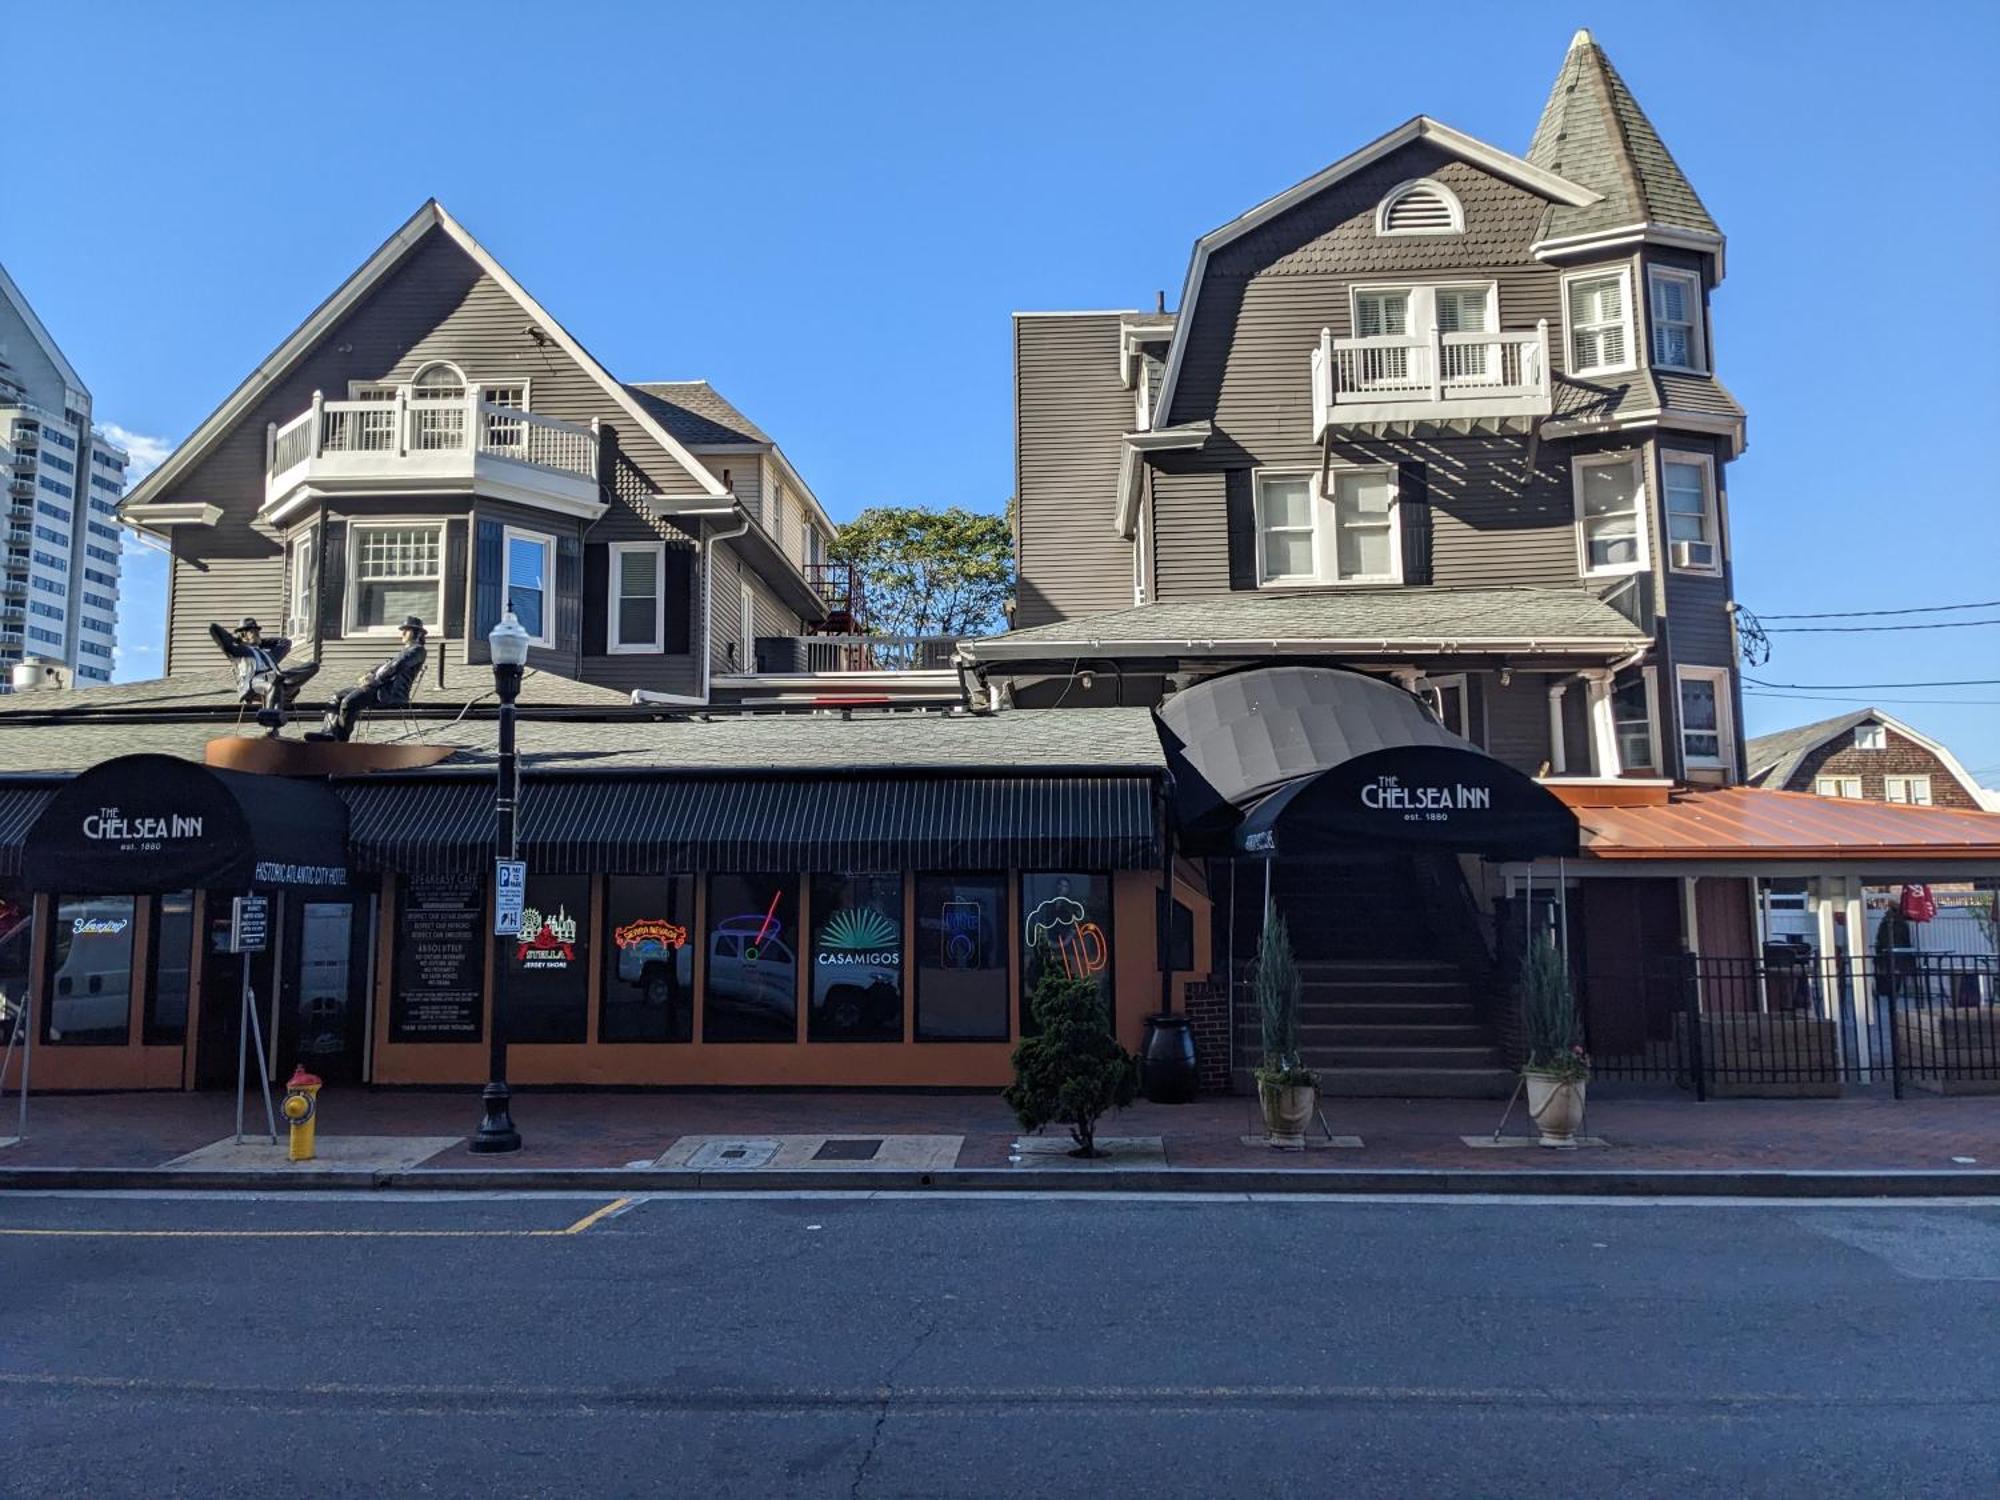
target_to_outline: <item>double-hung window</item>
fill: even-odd
[[[613,543],[610,552],[610,611],[608,649],[613,654],[662,651],[664,644],[664,544],[655,542]]]
[[[1732,733],[1730,726],[1729,676],[1727,668],[1684,667],[1677,669],[1683,765],[1687,768],[1726,768],[1730,765]]]
[[[1707,368],[1701,324],[1701,281],[1693,272],[1653,266],[1648,273],[1652,329],[1653,364],[1665,368],[1701,373]]]
[[[548,536],[507,527],[504,532],[502,595],[506,608],[511,609],[535,646],[552,647],[550,592],[554,569],[554,539]]]
[[[432,627],[442,616],[442,523],[394,524],[352,523],[350,527],[352,561],[348,613],[350,634],[394,634],[405,617],[414,615]]]
[[[1885,776],[1885,797],[1888,802],[1930,807],[1933,801],[1930,775]]]
[[[1630,304],[1628,271],[1622,269],[1610,272],[1581,274],[1566,279],[1565,298],[1569,337],[1569,374],[1578,376],[1625,371],[1632,369],[1632,342],[1629,325]]]
[[[1383,467],[1336,469],[1330,493],[1321,493],[1312,474],[1257,474],[1255,481],[1258,573],[1260,584],[1341,584],[1401,582],[1396,470]]]
[[[314,532],[308,530],[293,539],[290,545],[287,596],[287,617],[285,634],[295,641],[311,636],[316,630],[316,553]]]
[[[1306,475],[1258,475],[1255,498],[1260,583],[1311,582],[1317,580],[1315,509],[1312,478]]]
[[[1639,572],[1647,566],[1646,509],[1640,455],[1629,452],[1581,456],[1572,461],[1572,477],[1580,559],[1584,577]]]
[[[1707,455],[1663,453],[1662,474],[1666,513],[1665,523],[1671,566],[1682,571],[1715,572],[1720,567],[1719,530],[1712,459]]]
[[[1816,795],[1858,801],[1863,795],[1861,778],[1849,776],[1820,776],[1815,779],[1814,790]]]
[[[1356,337],[1363,339],[1405,339],[1411,334],[1411,293],[1409,289],[1357,290],[1354,294],[1354,322]],[[1410,349],[1406,346],[1372,347],[1357,351],[1356,377],[1362,386],[1400,386],[1412,380]]]
[[[1398,582],[1395,470],[1385,469],[1336,470],[1333,496],[1334,552],[1331,582]]]
[[[1654,736],[1653,681],[1650,668],[1627,676],[1614,685],[1611,695],[1611,709],[1621,771],[1626,774],[1659,775],[1659,757]]]
[[[1483,286],[1441,287],[1434,290],[1435,322],[1441,336],[1492,332],[1496,326],[1489,287]],[[1448,337],[1441,343],[1444,382],[1490,383],[1498,377],[1497,349],[1484,343],[1452,343]]]

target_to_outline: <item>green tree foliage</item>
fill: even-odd
[[[831,555],[855,565],[863,581],[870,630],[875,634],[973,636],[995,633],[1005,628],[1003,605],[1013,590],[1014,560],[1011,529],[1006,516],[975,513],[962,508],[930,509],[911,506],[877,506],[842,525]]]
[[[1298,1011],[1301,983],[1286,919],[1276,911],[1274,904],[1267,904],[1253,975],[1252,986],[1258,1008],[1263,1059],[1257,1073],[1260,1081],[1277,1086],[1315,1086],[1316,1074],[1302,1063]]]
[[[1041,1034],[1019,1041],[1012,1057],[1017,1079],[1003,1093],[1023,1129],[1034,1132],[1053,1122],[1068,1125],[1076,1148],[1069,1154],[1087,1159],[1100,1155],[1094,1146],[1097,1121],[1110,1109],[1127,1107],[1137,1094],[1137,1060],[1118,1043],[1110,1028],[1104,1001],[1093,978],[1070,978],[1053,951],[1043,951],[1038,980],[1031,995],[1031,1010]]]

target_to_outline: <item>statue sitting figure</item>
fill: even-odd
[[[313,741],[349,742],[360,714],[368,709],[406,707],[427,659],[426,630],[420,618],[411,615],[400,624],[401,651],[363,674],[355,686],[340,690],[326,712],[321,730],[306,736]]]
[[[304,683],[320,670],[317,662],[287,667],[280,665],[293,643],[284,637],[264,638],[258,620],[246,616],[233,631],[215,622],[208,629],[218,648],[235,663],[240,702],[257,706],[256,719],[275,737]]]

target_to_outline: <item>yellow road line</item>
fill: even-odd
[[[562,1229],[478,1230],[433,1229],[139,1229],[32,1227],[0,1227],[0,1237],[152,1239],[211,1238],[285,1239],[296,1238],[415,1238],[419,1239],[460,1238],[522,1238],[573,1237],[584,1233],[600,1221],[632,1205],[632,1197],[622,1197],[606,1203]]]

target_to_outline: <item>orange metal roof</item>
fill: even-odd
[[[1599,805],[1584,788],[1571,797],[1560,784],[1549,788],[1573,806],[1581,825],[1584,854],[1597,859],[1779,859],[1873,860],[1899,858],[2000,859],[2000,814],[1866,802],[1750,787],[1677,787],[1657,801],[1641,805]]]

